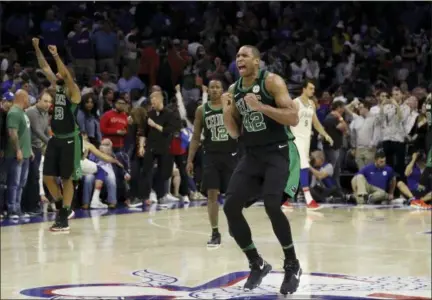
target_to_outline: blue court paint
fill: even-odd
[[[249,292],[244,292],[242,287],[249,273],[248,271],[233,272],[219,277],[197,286],[190,287],[179,284],[179,278],[147,270],[140,270],[132,273],[141,282],[136,284],[127,283],[76,284],[36,287],[23,290],[19,293],[27,296],[45,299],[103,299],[110,295],[109,299],[138,299],[142,300],[153,299],[246,299],[280,299],[281,295],[277,291],[284,275],[283,272],[272,271],[265,278],[259,288]],[[428,299],[424,296],[430,295],[430,279],[421,277],[412,277],[402,278],[395,276],[357,276],[322,273],[306,273],[302,276],[306,280],[300,286],[298,293],[288,298],[336,300],[344,299],[353,300],[376,299],[383,295],[393,298],[409,298],[415,295],[423,295],[415,299]]]

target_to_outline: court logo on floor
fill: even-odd
[[[139,277],[141,282],[135,284],[127,283],[112,283],[64,285],[38,287],[22,290],[20,294],[37,298],[54,299],[131,299],[137,300],[152,299],[254,299],[276,299],[284,274],[280,272],[273,272],[265,277],[260,287],[250,292],[244,292],[242,288],[249,272],[238,272],[227,274],[198,286],[190,287],[179,285],[177,278],[147,270],[133,271],[133,275]],[[353,276],[322,273],[311,273],[302,275],[300,286],[295,296],[300,298],[325,299],[371,299],[375,298],[386,299],[430,299],[431,291],[431,285],[430,278],[425,277],[367,276]]]

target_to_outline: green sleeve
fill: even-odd
[[[20,121],[21,121],[21,117],[19,113],[15,112],[9,112],[7,115],[7,122],[6,120],[7,128],[10,129],[19,129]]]

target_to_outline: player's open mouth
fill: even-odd
[[[243,65],[239,65],[237,66],[239,71],[242,71],[246,70],[246,67]]]

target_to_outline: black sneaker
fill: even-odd
[[[50,231],[55,232],[63,232],[65,233],[69,232],[70,229],[68,223],[68,216],[70,212],[66,209],[62,208],[57,215],[54,224],[50,227]]]
[[[297,289],[299,285],[300,279],[301,274],[302,276],[302,270],[300,267],[299,262],[296,258],[296,260],[285,260],[284,265],[285,275],[280,289],[280,293],[284,295],[291,294],[292,294],[297,291]]]
[[[253,290],[261,284],[263,278],[272,270],[272,266],[260,257],[257,261],[250,263],[249,267],[250,267],[251,271],[247,280],[244,286],[244,290],[247,291]]]
[[[207,243],[207,247],[210,248],[218,248],[221,244],[221,235],[218,231],[217,233],[212,234],[211,238]]]

